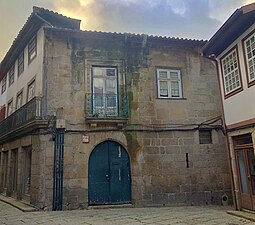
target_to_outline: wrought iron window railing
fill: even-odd
[[[85,95],[85,114],[86,118],[127,118],[128,116],[128,99],[126,95],[124,94],[91,94],[91,93]]]
[[[41,97],[35,97],[32,99],[5,119],[4,120],[0,122],[0,137],[1,137],[8,133],[25,125],[34,120],[38,119],[38,120],[42,119],[41,101]]]

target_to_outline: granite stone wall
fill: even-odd
[[[220,129],[209,126],[212,131],[212,144],[199,144],[199,134],[198,127],[206,121],[220,116],[216,69],[212,62],[200,56],[200,50],[205,43],[200,41],[176,39],[154,38],[146,36],[111,34],[87,32],[68,32],[46,29],[44,67],[47,71],[45,96],[47,96],[47,115],[54,115],[59,109],[63,110],[61,116],[66,122],[64,172],[64,209],[84,208],[88,207],[88,163],[90,154],[98,143],[108,140],[116,141],[124,146],[130,156],[132,183],[132,203],[136,206],[158,206],[186,204],[190,205],[205,204],[221,204],[221,196],[226,193],[231,199],[230,180],[225,143],[225,138]],[[129,105],[129,118],[120,128],[115,120],[94,121],[93,126],[88,121],[84,114],[85,94],[92,92],[91,87],[92,74],[91,69],[93,65],[106,66],[114,66],[118,68],[118,79],[119,91],[124,92],[128,95]],[[157,95],[156,68],[176,68],[181,70],[182,77],[183,99],[160,99]],[[51,204],[52,192],[52,184],[51,180],[53,161],[52,145],[46,139],[44,150],[46,155],[45,166],[45,201],[48,208]],[[83,134],[89,135],[90,143],[82,143]],[[219,121],[215,125],[221,125]]]

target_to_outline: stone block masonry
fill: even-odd
[[[150,206],[220,204],[222,195],[227,194],[231,200],[230,184],[224,136],[220,130],[209,126],[212,133],[212,144],[200,144],[198,126],[205,121],[220,116],[216,69],[212,63],[200,56],[200,50],[204,43],[199,41],[169,40],[154,39],[143,36],[121,35],[79,32],[75,33],[58,30],[45,29],[45,43],[47,51],[48,93],[47,99],[49,116],[63,107],[63,117],[66,121],[64,172],[64,209],[84,208],[88,207],[88,185],[89,181],[88,170],[90,154],[97,145],[105,141],[115,141],[123,146],[130,157],[132,204],[136,206]],[[120,128],[113,122],[106,121],[96,122],[91,127],[84,115],[85,94],[93,92],[93,77],[92,70],[93,66],[106,67],[115,67],[118,71],[118,90],[127,94],[129,103],[129,113],[127,124]],[[183,99],[159,98],[158,93],[157,68],[174,69],[179,69],[181,72]],[[51,203],[51,194],[50,171],[47,171],[47,186],[47,208]],[[47,162],[51,167],[52,157],[46,147]],[[83,134],[89,135],[89,143],[82,143]],[[184,128],[170,130],[174,126]]]
[[[64,152],[63,209],[87,208],[89,204],[89,169],[91,153],[103,142],[113,142],[123,147],[129,158],[126,167],[130,166],[131,194],[130,202],[135,206],[157,206],[190,205],[221,204],[221,198],[224,193],[231,199],[229,174],[224,136],[221,131],[219,120],[212,124],[207,123],[220,116],[216,69],[210,61],[200,56],[200,50],[205,43],[200,41],[160,38],[143,35],[109,34],[104,33],[71,31],[45,28],[45,66],[44,95],[45,111],[50,118],[61,113],[61,119],[65,120]],[[20,153],[29,145],[32,151],[30,194],[28,201],[39,209],[52,210],[54,158],[54,141],[52,128],[19,138],[3,145],[4,152],[18,147]],[[120,118],[123,114],[120,106],[125,99],[118,99],[118,116],[111,116],[107,118],[99,118],[94,114],[90,117],[84,113],[88,103],[93,109],[93,97],[89,102],[85,102],[85,95],[93,94],[95,78],[93,74],[93,67],[104,68],[114,68],[116,72],[116,93],[127,96],[127,102],[128,114],[127,118]],[[158,69],[176,70],[180,72],[180,78],[181,98],[162,98],[159,94]],[[202,128],[209,130],[213,136],[208,144],[200,144],[198,131]],[[19,176],[22,174],[24,162],[20,154]],[[24,181],[20,178],[18,184],[20,193],[25,192],[22,188]],[[89,136],[89,143],[83,143],[83,135]],[[11,195],[11,187],[7,187],[7,195]],[[101,165],[104,159],[100,159],[95,165]],[[118,170],[119,181],[121,181],[121,170]],[[25,197],[22,193],[18,195],[20,199]],[[121,151],[119,147],[118,152],[121,158]],[[7,167],[12,167],[10,161]],[[111,193],[107,197],[112,198]]]

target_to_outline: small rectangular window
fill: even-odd
[[[28,85],[27,100],[28,101],[30,101],[34,96],[35,98],[35,80],[33,81]]]
[[[181,76],[181,72],[180,70],[170,69],[157,69],[157,75],[158,93],[158,97],[161,98],[182,98],[182,87]]]
[[[212,134],[211,130],[199,130],[199,140],[200,144],[212,144]]]
[[[36,57],[37,51],[37,37],[36,35],[29,41],[28,46],[28,59],[29,63]]]
[[[9,71],[9,86],[11,86],[14,82],[15,69],[15,65],[13,65]]]
[[[1,93],[3,94],[6,90],[6,86],[7,76],[5,76],[2,80],[2,84]]]
[[[18,75],[19,77],[24,70],[24,51],[23,51],[18,58]]]

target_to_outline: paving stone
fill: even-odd
[[[166,225],[255,225],[255,222],[231,215],[226,213],[232,208],[217,206],[197,207],[193,206],[187,207],[172,207],[150,208],[136,208],[104,209],[79,210],[55,212],[50,211],[38,212],[23,212],[14,207],[3,202],[0,202],[0,224],[3,225],[38,225],[100,225]]]

